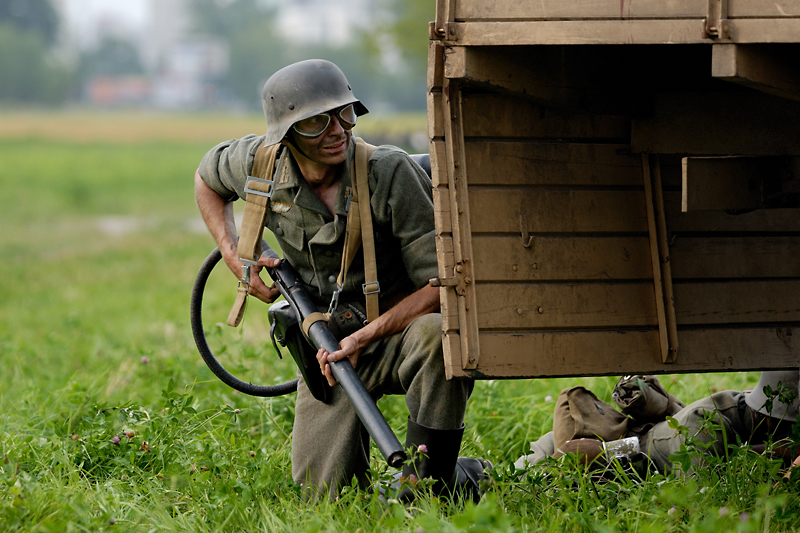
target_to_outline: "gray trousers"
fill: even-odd
[[[417,318],[408,325],[404,331],[371,344],[360,355],[356,370],[367,389],[376,401],[385,394],[405,394],[410,418],[415,422],[434,429],[455,429],[461,427],[468,399],[474,384],[471,380],[446,380],[441,338],[441,314],[429,314]],[[313,398],[301,378],[298,387],[292,445],[292,473],[294,481],[303,486],[308,497],[314,497],[316,492],[328,491],[333,498],[355,476],[361,489],[370,486],[366,473],[369,467],[369,436],[340,386],[334,387],[332,403],[325,404]]]
[[[736,391],[722,391],[692,403],[676,413],[674,417],[680,425],[686,427],[690,436],[701,443],[709,445],[705,453],[716,455],[725,455],[726,444],[735,444],[738,436],[742,442],[748,441],[754,429],[745,400],[744,393]],[[664,421],[657,424],[641,439],[641,446],[661,473],[673,471],[673,465],[669,460],[669,456],[683,445],[686,439]],[[702,422],[707,416],[722,428],[711,432],[702,428]],[[699,453],[693,460],[692,467],[699,467],[702,463],[702,457]]]

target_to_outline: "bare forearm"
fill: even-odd
[[[236,251],[236,230],[233,212],[233,202],[226,201],[204,183],[197,170],[195,176],[195,195],[198,207],[205,223],[224,256],[235,255]]]
[[[387,312],[351,336],[358,341],[359,348],[363,348],[375,341],[402,331],[411,321],[420,316],[438,311],[440,307],[439,289],[428,285],[411,294]]]

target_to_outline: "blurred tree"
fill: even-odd
[[[244,28],[247,28],[255,24],[266,24],[266,27],[271,27],[270,21],[274,15],[274,11],[257,0],[190,0],[196,30],[200,32],[219,36],[231,40]]]
[[[427,67],[428,23],[435,19],[435,0],[380,0],[383,13],[382,22],[375,25],[373,30],[367,34],[371,49],[375,52],[385,53],[388,48],[394,48],[406,63],[411,75],[424,75]]]
[[[82,55],[79,67],[79,78],[85,80],[93,76],[101,75],[108,76],[120,75],[141,74],[143,70],[136,47],[129,41],[113,37],[105,37],[94,51]]]
[[[44,39],[37,32],[29,31],[5,23],[0,25],[0,87],[0,102],[5,104],[12,103],[30,104],[35,103],[55,104],[63,102],[70,84],[70,75],[67,70],[50,64],[46,61],[47,49]]]
[[[22,30],[30,30],[36,32],[47,46],[53,45],[56,39],[59,22],[56,12],[48,0],[0,0],[0,23],[8,23]]]

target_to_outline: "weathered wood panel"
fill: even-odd
[[[740,281],[728,280],[724,282],[674,283],[676,314],[679,326],[714,324],[800,322],[800,280],[748,280]]]
[[[470,119],[464,121],[464,137],[502,137],[557,140],[566,139],[577,139],[629,142],[631,123],[629,118],[620,116],[577,114],[570,113],[522,99],[493,94],[480,94],[464,92],[462,104],[464,116]]]
[[[766,93],[795,100],[800,100],[800,64],[798,64],[798,45],[755,45],[717,44],[712,47],[712,77],[740,84]]]
[[[653,278],[648,239],[646,236],[636,237],[565,237],[537,236],[528,248],[523,247],[520,235],[497,235],[493,236],[473,235],[474,271],[477,281],[556,281],[579,280],[640,280]],[[800,253],[796,262],[800,264]]]
[[[474,188],[470,189],[470,206],[472,233],[521,233],[521,214],[525,219],[528,232],[533,233],[648,232],[643,191],[570,190],[515,188]]]
[[[680,348],[676,363],[661,364],[657,331],[607,332],[535,332],[510,335],[486,333],[481,336],[481,364],[474,374],[451,366],[452,376],[513,378],[530,377],[553,377],[579,375],[619,375],[633,372],[658,374],[663,373],[736,371],[788,368],[797,368],[800,349],[800,327],[769,327],[765,328],[732,328],[685,330],[679,332]]]
[[[656,326],[657,322],[652,281],[637,283],[586,283],[580,284],[550,283],[514,284],[504,283],[478,284],[476,288],[478,311],[478,324],[483,335],[488,330],[554,329],[624,328]]]
[[[632,119],[632,151],[666,154],[723,155],[729,154],[762,156],[773,155],[800,155],[800,136],[796,125],[800,122],[800,103],[754,91],[740,91],[723,93],[663,93],[656,95],[653,116]]]
[[[670,255],[674,279],[699,278],[785,278],[797,276],[800,272],[800,237],[724,237],[702,238],[679,237],[674,240],[670,248]]]
[[[765,180],[780,181],[784,169],[788,169],[788,159],[779,157],[727,157],[684,157],[682,161],[682,197],[681,212],[708,210],[732,210],[755,209],[762,206],[762,190]]]
[[[713,41],[703,36],[704,22],[703,17],[694,19],[589,20],[549,21],[469,22],[454,25],[454,34],[450,43],[462,46],[574,45],[653,44],[712,44]],[[800,43],[800,18],[749,19],[727,19],[730,41],[734,43]]]
[[[470,185],[490,184],[501,185],[554,185],[615,186],[642,187],[641,157],[629,154],[630,146],[625,144],[594,144],[526,142],[468,142],[465,147],[469,181]]]
[[[658,325],[652,283],[609,283],[481,283],[477,285],[478,323],[483,334],[488,330],[580,329],[611,328],[626,329]],[[800,322],[800,280],[773,280],[769,281],[735,281],[674,284],[675,309],[678,326]]]
[[[701,211],[681,213],[681,192],[664,192],[664,198],[668,229],[673,234],[688,233],[740,232],[745,233],[800,232],[800,217],[797,209],[759,209],[754,211],[738,214],[732,214],[721,211]],[[673,246],[676,241],[671,241]]]
[[[498,0],[491,2],[483,0],[460,0],[456,5],[455,20],[517,20],[521,19],[540,20],[587,19],[686,18],[701,18],[707,16],[708,8],[707,0],[606,0],[541,0],[537,2],[522,2],[514,0]],[[800,3],[796,0],[728,0],[728,14],[729,18],[748,17],[800,17]]]

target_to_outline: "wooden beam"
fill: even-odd
[[[800,48],[793,45],[761,45],[717,44],[712,47],[712,77],[740,84],[769,94],[800,101]]]
[[[707,0],[635,0],[541,0],[534,2],[521,2],[517,0],[497,0],[490,2],[483,0],[462,0],[458,2],[455,16],[457,20],[552,20],[577,19],[701,18],[707,15],[708,7]],[[800,17],[800,3],[795,0],[729,0],[728,16],[732,18],[745,17]]]
[[[710,44],[714,42],[703,35],[704,18],[696,19],[584,20],[484,22],[453,23],[454,33],[445,44],[465,46],[574,45],[653,44]],[[735,43],[800,43],[800,17],[779,19],[727,19],[729,41]]]
[[[774,369],[796,369],[800,347],[800,326],[789,325],[776,327],[702,329],[680,331],[681,355],[675,363],[666,365],[660,362],[657,331],[629,331],[625,332],[591,331],[533,332],[516,334],[488,333],[481,336],[483,352],[481,363],[474,372],[466,371],[454,372],[453,376],[480,379],[608,375],[738,371]]]

